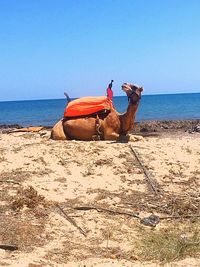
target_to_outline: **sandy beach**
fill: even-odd
[[[36,267],[57,266],[89,266],[161,266],[158,260],[142,249],[148,241],[143,238],[153,233],[155,234],[164,229],[179,229],[193,225],[199,226],[199,219],[194,216],[200,215],[200,169],[200,132],[188,133],[183,126],[170,132],[170,127],[162,127],[156,130],[143,125],[139,130],[144,136],[143,140],[137,142],[121,143],[106,141],[93,141],[89,142],[75,141],[54,141],[50,139],[50,129],[44,129],[37,133],[25,132],[8,133],[5,129],[0,131],[0,177],[1,189],[0,194],[1,210],[0,233],[0,243],[16,245],[18,249],[14,251],[0,250],[0,266]],[[200,266],[200,257],[198,253],[190,254],[182,259],[175,259],[165,266]],[[142,223],[140,219],[148,217],[151,213],[163,218],[169,216],[177,216],[177,219],[161,219],[155,227],[148,226]],[[191,217],[181,218],[187,215]]]

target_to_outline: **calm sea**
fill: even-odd
[[[148,120],[157,120],[180,119],[200,119],[200,93],[190,93],[186,94],[177,94],[155,95],[148,95],[142,96],[141,102],[137,114],[136,119],[137,121]],[[37,125],[52,126],[58,119],[62,117],[63,113],[66,103],[66,99],[56,99],[52,100],[40,100],[18,101],[0,102],[0,124],[18,124],[24,126]],[[124,112],[127,107],[127,96],[119,96],[114,98],[114,104],[116,108],[119,112]]]

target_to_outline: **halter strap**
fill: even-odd
[[[140,97],[135,91],[131,91],[133,92],[128,96],[128,101],[129,101],[133,103],[131,104],[135,104],[139,102],[141,98],[141,94]],[[138,98],[139,99],[135,102],[132,102],[132,97],[131,99],[131,97],[135,94]]]

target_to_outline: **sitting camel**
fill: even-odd
[[[100,140],[113,140],[117,141],[124,140],[124,137],[126,137],[127,141],[135,141],[143,139],[138,136],[129,136],[128,133],[132,130],[141,95],[143,88],[132,84],[124,83],[122,86],[122,90],[127,94],[129,102],[126,113],[119,114],[112,105],[110,112],[105,113],[96,115],[88,115],[84,117],[70,118],[65,118],[56,123],[52,130],[51,134],[51,138],[55,140],[81,140],[85,141]]]

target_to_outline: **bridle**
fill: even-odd
[[[132,91],[130,95],[126,95],[128,96],[128,99],[129,103],[133,104],[137,104],[140,100],[141,99],[141,95],[138,95],[132,88]],[[136,101],[134,100],[133,102],[133,97],[134,95],[137,96],[137,100]]]

